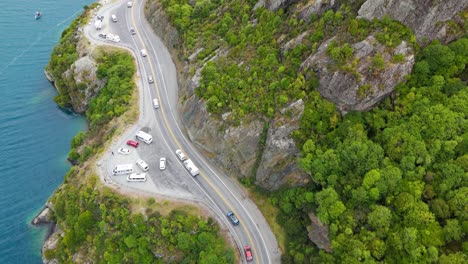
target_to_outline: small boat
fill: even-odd
[[[35,19],[39,19],[42,15],[40,11],[36,11],[35,14]]]

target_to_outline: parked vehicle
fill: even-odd
[[[101,30],[102,28],[102,21],[98,19],[96,19],[94,25],[96,30]]]
[[[132,140],[128,140],[126,143],[126,144],[135,148],[137,148],[139,144],[138,142]]]
[[[199,170],[190,159],[183,161],[183,163],[186,168],[193,177],[197,176],[199,174]]]
[[[125,155],[128,155],[130,153],[130,149],[124,148],[119,148],[118,151],[118,153]]]
[[[149,169],[149,168],[148,164],[144,161],[140,159],[136,161],[136,164],[144,171],[148,171]]]
[[[128,176],[127,177],[127,181],[132,182],[145,182],[147,180],[146,177],[146,173],[133,173]]]
[[[126,174],[133,173],[133,165],[131,164],[122,164],[114,167],[113,172],[112,170],[113,175],[122,175]]]
[[[153,139],[151,135],[143,131],[139,131],[136,133],[136,137],[137,139],[142,141],[146,143],[146,144],[150,144],[151,143]]]
[[[227,216],[233,225],[239,225],[239,221],[235,215],[232,211],[229,211],[227,214]]]
[[[160,170],[164,170],[166,167],[166,158],[162,157],[161,159],[160,157]]]
[[[178,157],[181,161],[184,161],[186,158],[182,151],[179,149],[177,149],[176,152],[175,152]]]
[[[120,42],[120,37],[117,35],[115,35],[110,33],[106,35],[106,39],[117,43]]]
[[[102,33],[101,32],[98,36],[102,38],[106,39],[106,34]]]
[[[244,247],[244,251],[246,259],[249,262],[253,260],[253,259],[251,247],[247,245],[247,246]]]

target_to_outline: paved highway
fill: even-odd
[[[177,72],[169,52],[160,39],[155,35],[143,14],[145,1],[133,1],[133,7],[127,7],[127,1],[116,1],[112,3],[105,3],[96,14],[104,15],[103,29],[99,31],[95,30],[92,23],[85,28],[85,33],[92,43],[102,42],[123,47],[133,52],[137,62],[140,97],[140,116],[137,124],[131,127],[112,145],[111,150],[98,162],[105,180],[124,188],[138,192],[142,191],[149,193],[199,202],[205,204],[229,230],[238,248],[242,262],[247,262],[242,248],[246,245],[251,246],[253,253],[253,263],[280,263],[280,254],[276,240],[264,217],[237,182],[226,176],[195,149],[184,133],[177,111],[178,91]],[[127,182],[124,176],[112,176],[111,169],[118,164],[133,163],[139,158],[145,160],[150,166],[148,182]],[[153,136],[153,143],[148,145],[140,141],[140,146],[136,149],[132,149],[130,155],[117,154],[118,147],[125,147],[126,140],[133,139],[137,130],[143,130]],[[175,154],[175,149],[181,149],[195,164],[200,170],[200,174],[194,178],[185,169]],[[113,43],[98,37],[98,33],[112,33],[120,36],[121,42]],[[227,218],[225,213],[230,210],[234,211],[241,224],[234,227]],[[159,157],[167,157],[166,170],[159,170]],[[153,109],[152,98],[159,98],[160,108]],[[140,49],[146,49],[149,56],[141,57]],[[149,74],[156,81],[151,84],[147,81]],[[111,14],[116,14],[118,22],[111,21]],[[131,27],[135,28],[137,34],[131,35],[129,31]]]

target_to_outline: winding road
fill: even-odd
[[[169,52],[159,37],[155,35],[143,13],[145,0],[132,1],[133,7],[127,7],[127,1],[104,2],[96,14],[104,16],[103,29],[99,31],[95,29],[92,22],[84,28],[85,34],[93,45],[112,45],[124,48],[132,52],[137,62],[140,116],[138,122],[127,129],[97,163],[103,178],[106,182],[136,192],[143,192],[178,199],[183,199],[201,203],[210,209],[220,223],[228,229],[239,251],[242,263],[247,262],[243,250],[244,246],[249,245],[253,253],[253,261],[248,263],[280,263],[280,253],[276,239],[261,212],[235,180],[231,179],[210,163],[209,159],[200,154],[183,132],[183,127],[178,115],[178,90],[177,71]],[[127,182],[125,176],[113,176],[111,170],[118,164],[133,163],[140,158],[147,162],[150,168],[147,172],[148,178],[147,182]],[[132,149],[129,155],[117,154],[117,148],[126,147],[125,142],[129,139],[135,140],[135,134],[139,129],[152,135],[154,141],[149,145],[139,141],[140,145],[137,149]],[[193,178],[184,167],[175,154],[175,149],[181,149],[195,164],[200,170],[200,174]],[[119,35],[121,40],[118,44],[98,37],[98,33],[110,33]],[[237,226],[232,225],[226,216],[227,211],[233,211],[241,223]],[[159,170],[159,157],[165,157],[167,161],[166,170]],[[152,102],[154,98],[159,98],[160,108],[154,110]],[[146,49],[148,54],[145,58],[140,55],[141,49]],[[111,21],[111,14],[116,14],[118,22]],[[132,26],[137,34],[131,35],[129,30]],[[147,76],[152,76],[155,82],[150,84]]]

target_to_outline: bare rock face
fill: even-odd
[[[370,20],[374,18],[380,19],[384,16],[387,15],[394,19],[399,21],[413,30],[416,36],[419,41],[426,39],[430,41],[437,38],[444,42],[448,42],[458,37],[458,35],[449,34],[448,26],[445,22],[449,20],[457,21],[461,23],[461,18],[458,14],[468,8],[468,1],[464,0],[448,0],[444,1],[422,0],[367,0],[361,7],[358,13],[360,17]]]
[[[339,3],[338,2],[340,1],[330,0],[317,0],[315,1],[311,1],[307,3],[304,7],[300,7],[297,11],[299,19],[303,19],[304,21],[308,22],[311,20],[311,16],[314,15],[321,15],[327,11],[328,10],[333,9],[338,7]]]
[[[256,183],[265,188],[270,189],[276,189],[285,184],[292,186],[303,185],[309,182],[310,177],[301,170],[296,163],[299,152],[291,136],[293,131],[299,129],[299,122],[304,110],[304,104],[302,99],[293,103],[286,108],[282,109],[277,117],[273,121],[268,132],[265,149],[264,149],[261,161],[257,171],[256,179]]]
[[[320,249],[322,249],[329,253],[332,252],[331,244],[329,238],[329,232],[328,227],[323,225],[315,214],[311,213],[309,213],[309,217],[311,221],[311,225],[307,226],[308,234],[309,239]]]
[[[168,48],[174,48],[180,45],[180,40],[178,31],[173,27],[168,17],[164,11],[162,5],[161,1],[147,1],[145,9],[145,16],[147,20],[158,37],[160,37],[165,43]]]
[[[54,258],[55,259],[47,259],[44,257],[45,255],[44,253],[48,250],[53,250],[57,248],[57,244],[60,237],[64,235],[63,231],[58,228],[56,225],[55,229],[51,235],[47,238],[42,247],[42,259],[44,264],[55,264],[59,263],[59,260]]]
[[[264,7],[270,11],[276,11],[280,9],[281,8],[285,8],[285,9],[290,6],[290,5],[298,2],[300,0],[259,0],[254,7],[254,10],[260,7]]]
[[[207,157],[211,157],[211,161],[218,165],[222,166],[228,173],[239,177],[246,176],[250,176],[257,157],[259,139],[263,129],[263,121],[259,120],[254,120],[248,123],[242,123],[238,126],[224,128],[223,121],[212,117],[206,110],[204,101],[200,100],[194,95],[183,104],[182,115],[183,123],[187,126],[189,136],[192,141]],[[229,112],[222,116],[228,119]]]
[[[320,85],[318,90],[323,97],[333,102],[342,113],[346,113],[352,110],[365,111],[371,108],[377,103],[391,93],[396,85],[402,81],[406,75],[410,73],[414,62],[414,57],[412,49],[403,41],[399,46],[392,50],[378,43],[373,36],[369,36],[363,41],[353,44],[354,56],[357,61],[354,72],[340,70],[336,67],[332,67],[333,63],[326,52],[328,46],[333,39],[326,40],[319,48],[317,52],[305,60],[301,66],[302,69],[310,68],[316,72],[320,80]],[[376,69],[372,62],[376,56],[380,56],[384,61],[384,67],[380,69]],[[404,59],[399,62],[395,62],[393,57],[398,54],[404,55]]]

